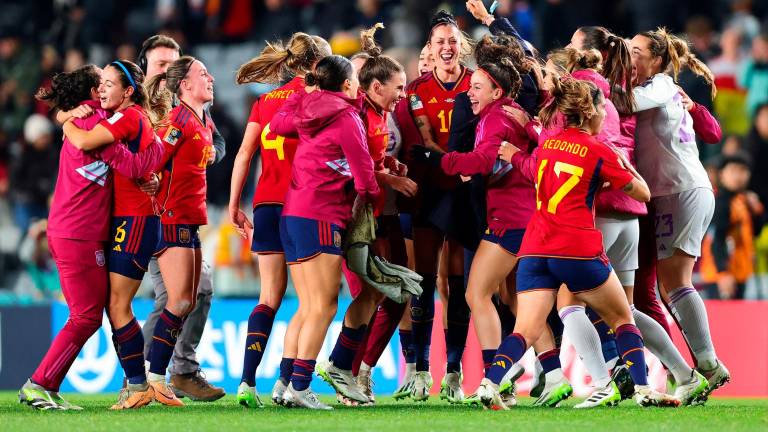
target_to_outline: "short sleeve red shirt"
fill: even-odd
[[[456,95],[469,90],[472,70],[462,67],[462,71],[459,77],[452,87],[440,81],[434,72],[424,80],[416,82],[407,95],[413,117],[426,116],[429,120],[437,143],[442,149],[447,151],[454,102]]]

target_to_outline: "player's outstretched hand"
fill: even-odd
[[[521,150],[514,145],[506,141],[502,141],[499,148],[498,154],[500,159],[511,163],[511,160],[514,155]]]
[[[467,0],[465,6],[466,4],[467,11],[471,13],[473,17],[479,21],[484,22],[490,15],[484,4],[482,0]]]
[[[391,175],[390,174],[388,184],[395,190],[410,198],[411,197],[415,196],[418,190],[418,185],[408,177],[404,177]]]
[[[238,208],[229,208],[230,217],[231,221],[237,232],[241,237],[245,239],[249,238],[250,234],[253,230],[253,225],[251,222],[242,210]]]
[[[444,154],[438,151],[420,145],[416,145],[411,148],[410,154],[414,161],[423,162],[436,167],[440,167],[440,162]]]

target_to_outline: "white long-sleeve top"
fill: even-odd
[[[653,197],[669,195],[701,187],[711,189],[711,185],[705,170],[699,158],[692,118],[682,105],[682,98],[673,79],[668,74],[658,73],[643,84],[634,88],[635,108],[637,115],[637,124],[635,133],[637,166],[638,172],[645,178]]]

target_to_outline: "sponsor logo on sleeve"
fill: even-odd
[[[413,110],[423,109],[423,104],[419,97],[415,94],[412,94],[409,99],[412,111]]]
[[[163,140],[169,144],[175,146],[182,134],[181,130],[173,126],[171,126],[166,132]]]

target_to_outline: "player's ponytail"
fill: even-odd
[[[167,118],[172,108],[173,96],[171,92],[165,88],[164,81],[167,81],[167,72],[163,72],[152,77],[145,85],[148,101],[148,106],[146,110],[151,123],[154,129],[159,129],[167,123]]]
[[[582,49],[595,49],[601,52],[603,59],[602,75],[608,80],[612,90],[610,98],[619,113],[628,114],[632,112],[634,104],[634,97],[632,91],[632,71],[631,54],[626,42],[620,37],[612,33],[604,27],[596,26],[585,26],[577,30],[584,35]]]
[[[361,31],[360,35],[363,52],[354,58],[365,58],[365,61],[358,72],[358,78],[363,91],[368,91],[375,79],[383,84],[389,81],[394,74],[404,72],[403,66],[391,57],[382,54],[382,50],[376,43],[374,38],[375,32],[379,29],[384,28],[383,24],[378,23],[369,29]]]
[[[236,84],[242,84],[255,82],[270,83],[277,83],[286,78],[298,75],[304,75],[309,72],[317,61],[331,54],[329,45],[325,40],[317,36],[313,36],[297,31],[285,45],[281,41],[269,42],[259,55],[239,67],[236,73]]]
[[[568,77],[560,80],[554,80],[551,92],[552,99],[540,112],[540,118],[545,126],[550,126],[553,122],[558,111],[565,116],[567,126],[576,127],[581,127],[590,119],[597,114],[597,106],[603,93],[593,84],[589,82]]]
[[[39,88],[35,95],[35,98],[46,103],[53,109],[57,109],[67,111],[75,108],[84,101],[91,99],[91,91],[99,87],[100,75],[95,65],[90,64],[81,67],[71,72],[64,72],[56,74],[52,80],[50,88]]]
[[[580,51],[574,48],[569,47],[551,51],[546,58],[568,73],[571,73],[576,71],[589,69],[598,72],[602,71],[602,56],[599,51],[595,49],[591,49]]]
[[[353,78],[354,68],[349,60],[339,55],[332,55],[326,57],[319,61],[315,67],[314,71],[307,73],[305,77],[305,82],[307,86],[316,86],[323,90],[335,92],[341,92],[345,81]]]

